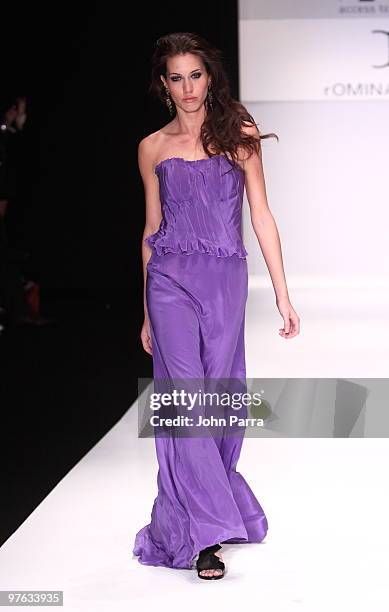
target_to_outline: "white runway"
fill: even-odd
[[[286,438],[246,439],[238,466],[266,512],[269,524],[268,534],[262,544],[223,545],[222,554],[228,570],[224,579],[210,582],[198,579],[195,570],[174,570],[140,565],[131,552],[136,531],[149,522],[152,504],[157,492],[156,483],[157,466],[153,439],[138,439],[137,434],[137,407],[135,403],[116,425],[65,477],[0,549],[0,590],[64,590],[64,609],[87,612],[143,610],[181,610],[220,609],[235,610],[242,604],[268,612],[366,611],[385,612],[389,609],[388,554],[389,550],[387,468],[389,464],[389,444],[386,438],[322,439]],[[277,334],[283,322],[275,309],[273,291],[252,288],[246,313],[247,374],[251,377],[383,377],[387,364],[388,330],[385,319],[386,295],[355,291],[353,301],[346,292],[293,291],[292,302],[302,319],[301,337],[286,341]]]

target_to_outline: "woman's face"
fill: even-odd
[[[194,54],[188,53],[178,55],[168,58],[166,68],[167,76],[166,80],[162,74],[161,78],[165,86],[170,92],[171,97],[178,108],[188,112],[192,112],[197,110],[203,105],[208,93],[208,86],[211,80],[200,57]]]

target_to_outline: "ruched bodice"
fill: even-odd
[[[144,239],[160,255],[170,252],[190,254],[197,251],[223,257],[234,255],[244,259],[248,255],[242,240],[242,208],[244,188],[244,171],[237,163],[229,161],[225,155],[214,155],[214,156],[197,160],[186,160],[177,156],[163,160],[154,168],[159,180],[162,219],[158,231]]]

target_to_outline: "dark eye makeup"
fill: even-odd
[[[199,78],[201,76],[201,72],[196,72],[191,75],[191,76],[195,78]],[[171,79],[173,81],[177,81],[181,79],[181,77],[177,75],[176,76],[172,76]]]

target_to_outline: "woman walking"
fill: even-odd
[[[260,135],[253,118],[242,105],[231,97],[220,51],[195,33],[172,33],[159,39],[153,56],[151,89],[166,103],[172,117],[170,123],[140,141],[138,152],[139,166],[145,190],[146,222],[142,247],[144,270],[144,321],[141,333],[142,346],[153,357],[153,377],[159,380],[245,380],[246,374],[244,337],[245,309],[248,292],[247,252],[242,241],[242,203],[245,186],[251,210],[251,219],[271,276],[276,295],[276,304],[285,323],[279,334],[287,339],[299,334],[299,318],[290,303],[283,268],[278,231],[267,204],[261,159],[260,140],[275,134]],[[154,501],[150,523],[137,532],[133,552],[142,564],[190,569],[195,566],[201,579],[221,579],[224,575],[225,566],[220,552],[222,543],[262,542],[269,527],[265,513],[245,479],[236,469],[242,446],[244,430],[231,436],[226,427],[220,436],[155,436],[158,465],[158,494]]]

